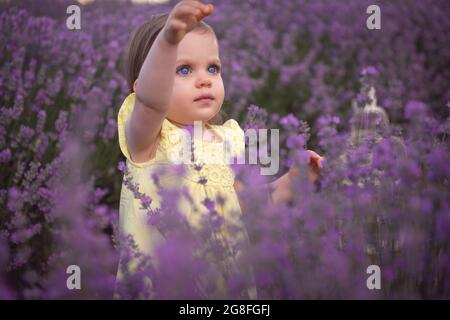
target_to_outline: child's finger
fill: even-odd
[[[311,150],[308,150],[308,151],[310,155],[309,163],[316,167],[320,168],[319,161],[322,157],[318,154],[315,152]]]
[[[181,16],[185,16],[185,15],[193,12],[200,13],[201,13],[202,9],[202,7],[197,4],[193,1],[187,1],[179,4],[178,8],[176,10],[176,16],[180,17]]]
[[[192,8],[195,8],[199,10],[202,17],[204,17],[212,13],[213,9],[214,9],[212,4],[204,4],[198,1],[187,1],[186,0],[185,5]]]
[[[198,8],[203,10],[204,11],[211,11],[213,8],[213,4],[208,3],[204,3],[200,1],[196,0],[189,1],[193,3],[193,5],[198,7]]]
[[[211,14],[213,10],[213,9],[212,5],[208,4],[209,5],[204,5],[200,8],[201,14],[201,19]]]
[[[313,164],[315,165],[312,165],[312,171],[313,171],[318,174],[321,172],[320,168],[317,164]]]
[[[323,166],[324,158],[320,156],[316,157],[317,156],[311,156],[310,161],[310,163],[314,170],[319,171],[323,168]]]
[[[207,4],[203,11],[206,12],[204,13],[208,15],[211,14],[214,10],[214,8],[213,4]]]
[[[324,168],[323,167],[323,163],[325,160],[325,158],[324,157],[320,157],[318,158],[314,158],[313,161],[316,166],[320,169]]]
[[[199,9],[192,7],[187,7],[180,9],[180,11],[178,14],[178,20],[184,21],[186,23],[190,25],[190,23],[199,22],[205,17],[203,13]]]
[[[168,27],[173,30],[181,30],[186,28],[188,26],[182,21],[178,20],[174,20],[172,21],[171,21]]]
[[[185,8],[180,9],[180,14],[179,12],[180,17],[187,18],[194,16],[197,21],[201,21],[203,18],[207,16],[201,9],[195,7],[189,6],[183,7]]]
[[[324,159],[322,156],[319,160],[318,158],[318,165],[321,170],[323,167],[323,163]]]
[[[315,152],[311,150],[306,150],[309,152],[312,159],[320,159],[321,157],[320,155]]]

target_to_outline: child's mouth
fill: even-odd
[[[195,100],[193,101],[198,102],[203,104],[207,104],[211,103],[214,99],[210,98],[202,98],[200,99]]]

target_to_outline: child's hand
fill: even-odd
[[[313,182],[317,180],[318,179],[323,168],[323,160],[325,159],[315,152],[311,150],[307,150],[310,155],[310,158],[308,163],[310,168],[308,175],[309,179]],[[299,174],[299,167],[293,167],[289,170],[289,174],[294,176]]]
[[[309,163],[310,169],[309,176],[310,180],[314,182],[315,181],[319,178],[321,170],[322,170],[323,166],[322,162],[324,158],[315,152],[311,150],[307,150],[310,154],[310,158]]]
[[[178,44],[182,40],[186,33],[187,33],[194,29],[201,20],[213,12],[214,8],[213,4],[203,4],[202,2],[193,0],[183,0],[176,4],[169,14],[166,24],[162,30],[165,40],[174,45]]]
[[[294,195],[292,181],[293,177],[297,176],[300,172],[300,168],[295,166],[294,166],[289,169],[288,173],[285,174],[276,180],[270,183],[271,188],[273,189],[272,194],[272,199],[274,203],[285,203],[292,200]],[[308,164],[310,168],[308,175],[310,181],[315,182],[320,176],[320,172],[324,169],[322,161],[325,159],[315,152],[311,150],[307,150],[310,156]]]

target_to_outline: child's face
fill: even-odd
[[[205,33],[189,32],[184,37],[178,46],[176,67],[174,85],[167,117],[171,120],[181,124],[193,124],[194,121],[207,121],[214,117],[219,111],[223,103],[224,97],[224,87],[221,75],[218,44],[214,35],[210,33]],[[195,101],[195,99],[204,94],[208,94],[212,96],[213,100],[201,101]]]

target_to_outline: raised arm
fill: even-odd
[[[163,121],[167,114],[174,83],[178,44],[188,32],[194,29],[201,20],[213,12],[213,6],[203,4],[198,1],[181,1],[173,8],[168,17],[166,24],[156,38],[144,61],[134,87],[136,95],[135,104],[132,113],[125,126],[125,134],[132,160],[136,162],[145,162],[154,157],[158,135]]]

